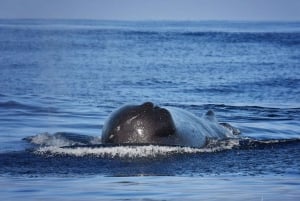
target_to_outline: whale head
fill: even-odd
[[[126,105],[113,112],[107,120],[103,127],[102,134],[102,143],[109,144],[164,144],[175,132],[175,126],[172,118],[170,112],[166,109],[156,106],[150,102],[146,102],[140,105]]]

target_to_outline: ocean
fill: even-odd
[[[191,200],[300,200],[300,22],[180,21],[109,21],[87,20],[7,20],[1,19],[0,25],[0,200]],[[100,143],[103,124],[111,112],[125,104],[140,104],[149,100],[160,106],[169,106],[181,108],[200,116],[212,109],[220,122],[229,122],[241,131],[240,137],[213,144],[209,147],[201,148],[150,145],[144,146],[99,147],[90,146],[63,148],[79,140],[84,145]]]

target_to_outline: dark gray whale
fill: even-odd
[[[140,105],[126,105],[118,109],[111,114],[105,123],[102,132],[102,143],[109,145],[143,144],[168,145],[195,147],[203,147],[209,139],[222,139],[235,137],[235,134],[239,134],[239,130],[226,123],[218,123],[214,114],[210,109],[203,117],[198,117],[191,113],[182,109],[170,107],[159,107],[150,102],[147,102]]]

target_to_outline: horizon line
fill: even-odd
[[[260,22],[262,23],[267,22],[272,23],[270,22],[291,23],[300,23],[300,19],[296,20],[282,19],[253,19],[120,19],[114,18],[116,19],[102,18],[52,18],[54,17],[49,18],[39,17],[40,18],[24,17],[20,18],[6,17],[0,17],[0,20],[46,20],[44,21],[51,20],[57,21],[62,20],[67,20],[71,21],[74,20],[91,21],[113,21],[118,22],[116,21],[123,22],[209,22],[207,21],[214,22]]]

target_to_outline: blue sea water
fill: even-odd
[[[157,200],[300,200],[300,22],[233,22],[213,21],[191,22],[153,21],[137,22],[77,20],[0,20],[0,200],[7,200],[138,200],[142,199]],[[185,109],[199,116],[212,108],[220,122],[228,122],[241,130],[244,141],[232,140],[204,149],[159,146],[86,148],[62,149],[63,145],[71,145],[74,137],[97,144],[100,140],[103,123],[112,111],[126,103],[139,103],[150,101],[163,106],[173,106]],[[35,135],[35,145],[23,140]]]

